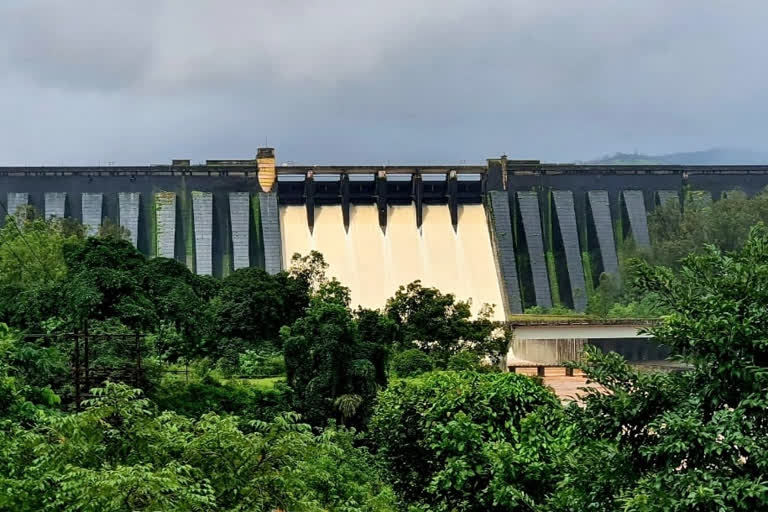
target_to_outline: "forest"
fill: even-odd
[[[621,250],[622,276],[604,276],[589,303],[589,315],[600,316],[635,313],[661,318],[649,332],[686,366],[680,372],[647,371],[633,367],[616,354],[589,349],[575,366],[601,387],[585,389],[579,402],[563,403],[537,378],[500,371],[509,336],[486,312],[473,318],[468,302],[417,282],[405,284],[378,310],[351,309],[349,290],[330,276],[320,254],[296,255],[289,270],[273,276],[258,268],[241,269],[220,280],[196,275],[176,260],[146,258],[129,243],[120,227],[106,223],[95,237],[73,220],[46,220],[30,209],[7,219],[0,237],[0,510],[19,511],[402,511],[413,512],[526,511],[751,511],[768,509],[768,233],[768,193],[749,198],[734,193],[719,201],[682,211],[674,205],[659,208],[649,218],[654,250],[644,253],[628,245]],[[87,357],[90,376],[71,369],[76,356],[79,365]]]

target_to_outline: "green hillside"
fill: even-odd
[[[708,150],[689,152],[683,152],[658,155],[649,155],[638,153],[624,153],[620,152],[587,162],[594,164],[635,165],[649,165],[656,164],[679,165],[685,164],[690,165],[716,165],[739,164],[768,164],[768,153],[750,150],[729,149],[721,148],[714,148]]]

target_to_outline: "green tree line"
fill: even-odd
[[[768,363],[765,336],[768,311],[768,230],[761,224],[747,231],[742,245],[728,251],[708,244],[669,267],[634,258],[625,268],[635,294],[651,295],[666,316],[649,332],[687,366],[676,372],[643,371],[629,366],[620,356],[590,350],[578,365],[597,386],[583,391],[580,401],[564,405],[540,379],[502,372],[491,363],[503,353],[503,333],[486,317],[472,318],[466,303],[415,282],[400,288],[381,311],[350,308],[349,290],[326,275],[320,254],[297,257],[291,270],[273,277],[254,268],[235,272],[231,281],[200,278],[173,260],[147,260],[117,234],[87,239],[75,226],[32,218],[2,228],[0,245],[0,268],[36,238],[25,234],[35,228],[48,251],[29,252],[59,262],[50,276],[41,276],[31,267],[11,279],[0,276],[3,293],[0,351],[0,510],[166,510],[515,511],[750,511],[768,509]],[[98,384],[80,411],[74,411],[65,396],[69,367],[68,347],[23,337],[30,330],[62,331],[86,328],[108,331],[141,329],[150,334],[147,347],[160,364],[192,357],[194,378],[188,382],[152,374],[144,390],[109,381]],[[222,365],[239,364],[241,354],[266,345],[284,357],[285,381],[266,393],[250,384],[219,379]],[[392,367],[414,376],[393,378]],[[274,301],[295,305],[288,309],[275,307]],[[123,357],[116,346],[109,357]]]

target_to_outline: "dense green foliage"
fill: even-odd
[[[237,415],[241,421],[261,420],[268,421],[282,413],[291,411],[288,390],[283,387],[261,389],[244,382],[229,382],[218,379],[210,373],[206,373],[200,378],[193,378],[190,382],[180,379],[168,379],[156,385],[151,391],[150,397],[157,405],[160,410],[169,410],[188,417],[197,418],[209,412]]]
[[[58,397],[50,388],[32,385],[27,382],[39,368],[18,366],[19,355],[25,351],[16,334],[0,323],[0,490],[0,510],[27,511],[241,510],[271,511],[276,507],[288,510],[394,510],[394,496],[375,470],[376,462],[362,449],[357,447],[354,432],[330,426],[317,435],[291,411],[263,420],[257,418],[270,410],[266,394],[260,398],[251,390],[209,382],[183,388],[171,387],[158,394],[163,408],[142,397],[142,392],[113,382],[93,391],[82,412],[66,413],[58,410]],[[251,412],[251,419],[221,414],[212,411],[230,412],[231,406],[239,412]],[[240,404],[227,404],[233,397]],[[177,409],[188,417],[169,409]]]
[[[630,238],[619,240],[619,275],[600,274],[596,288],[588,298],[587,315],[606,318],[654,318],[666,313],[655,295],[635,286],[630,262],[636,258],[654,265],[660,265],[679,270],[685,257],[692,254],[702,254],[710,244],[723,251],[732,251],[740,249],[746,241],[751,228],[761,222],[768,225],[768,190],[751,197],[738,190],[732,190],[714,202],[707,192],[687,191],[682,202],[672,201],[656,207],[648,216],[648,226],[651,243],[651,248],[639,249]],[[526,309],[526,313],[572,316],[579,314],[560,305],[548,309],[535,306]]]
[[[584,409],[574,408],[570,412],[579,431],[574,457],[555,500],[562,509],[574,509],[648,511],[685,510],[758,510],[768,507],[768,364],[765,339],[768,299],[768,231],[762,226],[755,228],[742,251],[725,255],[712,246],[702,254],[685,257],[679,273],[638,262],[635,272],[640,288],[657,294],[664,307],[671,312],[664,322],[650,331],[678,357],[691,365],[691,371],[671,374],[643,374],[633,370],[618,357],[592,355],[594,363],[586,368],[592,377],[603,384],[611,393],[590,392]]]
[[[296,279],[283,272],[273,277],[262,269],[253,267],[237,270],[222,280],[220,290],[212,303],[212,313],[214,322],[221,337],[232,341],[237,353],[245,348],[253,348],[278,342],[280,328],[285,325],[290,325],[299,317],[308,303],[308,283],[303,279]]]
[[[412,377],[420,375],[433,369],[433,363],[428,354],[421,350],[417,349],[407,349],[394,356],[392,363],[392,368],[399,377]]]
[[[620,356],[589,349],[581,368],[602,387],[586,391],[581,404],[561,409],[552,396],[525,377],[504,374],[454,373],[434,374],[398,383],[382,394],[370,426],[381,457],[389,466],[392,482],[402,502],[423,510],[673,511],[760,510],[768,507],[768,364],[765,339],[768,299],[768,232],[763,226],[755,228],[742,251],[727,254],[712,248],[684,260],[678,273],[637,261],[633,263],[634,287],[653,294],[670,315],[650,332],[691,368],[680,372],[650,372],[633,369]]]
[[[330,428],[318,436],[310,432],[309,427],[296,422],[296,416],[289,413],[269,422],[253,421],[248,430],[241,429],[236,418],[207,413],[197,419],[189,419],[172,412],[157,413],[151,402],[141,397],[140,391],[109,383],[106,388],[97,391],[83,412],[67,415],[39,413],[22,426],[8,420],[0,422],[0,467],[9,470],[0,472],[0,508],[14,511],[197,510],[241,510],[270,511],[277,507],[292,510],[327,510],[328,505],[340,510],[393,510],[391,491],[372,474],[370,456],[353,446],[353,435],[347,431]]]
[[[83,330],[94,323],[108,321],[127,332],[138,331],[153,334],[158,357],[169,361],[206,355],[214,359],[230,359],[236,368],[239,353],[279,341],[279,329],[300,317],[309,300],[308,277],[281,273],[274,276],[255,268],[238,270],[222,281],[193,274],[186,266],[175,260],[161,258],[147,259],[114,229],[104,230],[104,236],[85,238],[83,228],[71,221],[43,220],[31,210],[18,219],[9,218],[0,233],[0,319],[14,326],[36,332]]]
[[[267,377],[284,375],[286,371],[285,361],[282,353],[278,351],[267,348],[260,350],[247,350],[239,355],[238,372],[241,376],[248,377]]]
[[[687,209],[660,208],[649,221],[653,238],[661,243],[650,254],[623,247],[621,279],[605,276],[589,303],[593,313],[608,316],[630,311],[665,312],[663,319],[650,332],[687,366],[678,372],[640,371],[618,356],[589,349],[579,366],[598,387],[584,391],[580,404],[564,405],[536,378],[500,372],[495,364],[505,351],[508,335],[485,314],[472,318],[468,304],[416,282],[400,288],[383,311],[350,308],[349,289],[325,276],[326,266],[318,253],[296,258],[290,271],[272,276],[258,269],[243,269],[222,280],[196,276],[176,260],[144,258],[113,227],[90,239],[77,223],[41,219],[29,210],[0,231],[0,322],[0,346],[0,510],[129,511],[138,510],[453,511],[754,511],[768,509],[768,231],[762,224],[748,232],[745,226],[763,219],[765,195],[750,200],[731,193],[726,203]],[[72,343],[56,334],[86,328],[90,334],[145,332],[142,390],[95,378],[96,387],[77,411],[72,400]],[[117,366],[132,363],[133,353],[118,342],[95,338],[91,363]],[[397,376],[390,386],[389,365]],[[25,338],[24,331],[45,334]],[[239,379],[277,375],[275,379]],[[663,225],[677,214],[677,224]]]
[[[438,511],[503,510],[532,503],[554,486],[556,480],[545,471],[554,444],[567,442],[567,432],[561,432],[563,415],[559,403],[554,395],[530,378],[510,373],[485,374],[448,372],[433,374],[425,378],[399,382],[380,395],[376,412],[371,422],[371,431],[379,450],[378,454],[386,461],[393,476],[393,484],[405,501],[425,504]]]
[[[424,287],[418,280],[405,286],[400,286],[394,296],[386,302],[386,314],[397,327],[397,342],[403,348],[417,348],[430,354],[438,367],[445,368],[448,360],[451,356],[462,350],[472,350],[497,362],[506,354],[507,340],[495,322],[491,321],[493,307],[485,304],[476,318],[472,318],[470,303],[459,300],[452,294],[445,294],[434,288]]]
[[[685,208],[681,209],[679,204],[674,202],[659,207],[649,215],[649,231],[652,241],[652,249],[648,257],[652,263],[677,268],[685,256],[704,251],[707,245],[713,245],[722,250],[731,251],[740,249],[746,241],[751,227],[759,222],[768,223],[768,192],[763,192],[750,198],[740,191],[731,191],[724,197],[714,202],[698,199],[692,191],[685,200]]]
[[[356,320],[350,310],[348,290],[340,286],[338,282],[332,281],[320,286],[318,292],[311,300],[305,314],[289,327],[284,327],[281,334],[286,363],[288,384],[294,390],[294,405],[311,424],[320,425],[333,417],[343,424],[363,426],[370,415],[374,399],[379,386],[386,385],[386,381],[377,382],[377,376],[386,374],[386,368],[375,366],[386,364],[386,360],[373,357],[379,348],[376,343],[361,339]]]
[[[684,258],[692,254],[702,254],[710,244],[723,251],[732,251],[740,249],[746,241],[751,227],[761,222],[768,223],[768,194],[767,190],[750,198],[740,191],[731,191],[716,201],[699,196],[696,191],[689,191],[682,203],[674,201],[656,207],[648,216],[648,227],[651,240],[651,249],[641,249],[634,246],[630,238],[620,243],[620,276],[602,275],[598,286],[589,299],[587,314],[605,317],[655,317],[666,312],[654,293],[635,286],[629,262],[637,258],[652,264],[679,269]]]

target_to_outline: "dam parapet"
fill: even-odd
[[[768,185],[768,166],[596,165],[552,164],[531,160],[489,159],[484,165],[377,166],[327,166],[277,165],[273,148],[261,148],[253,160],[209,160],[200,165],[181,158],[168,165],[59,167],[0,167],[0,206],[4,213],[14,213],[20,206],[31,205],[48,217],[70,216],[82,222],[93,235],[107,218],[129,230],[131,242],[148,256],[174,257],[200,274],[224,276],[242,267],[259,266],[274,274],[287,267],[293,253],[321,248],[331,262],[331,272],[345,279],[362,305],[376,307],[399,286],[415,279],[456,294],[459,299],[471,298],[475,308],[483,301],[496,304],[498,316],[519,313],[533,306],[564,306],[582,311],[602,273],[618,273],[620,245],[629,238],[641,247],[650,245],[647,217],[657,205],[675,202],[681,208],[708,204],[736,190],[752,196]],[[375,286],[376,294],[363,290]]]

